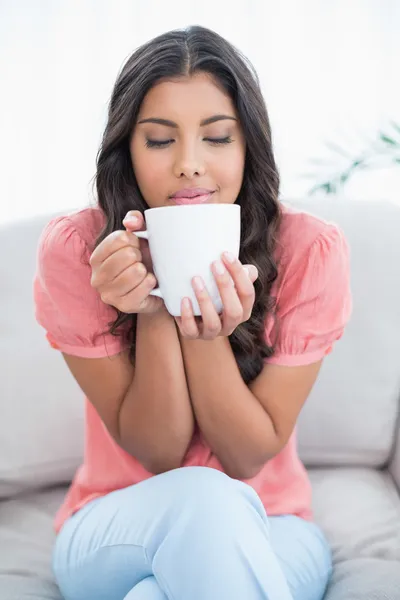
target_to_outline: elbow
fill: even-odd
[[[142,446],[138,446],[137,439],[134,445],[131,440],[123,440],[119,439],[118,443],[122,449],[139,462],[145,470],[154,475],[159,474],[181,467],[185,455],[180,452],[172,453],[161,452],[157,449]]]
[[[150,473],[154,475],[158,475],[181,467],[182,463],[182,459],[178,460],[174,459],[168,459],[166,457],[162,458],[148,458],[144,460],[139,461],[146,470]]]
[[[255,478],[261,471],[267,461],[260,465],[256,464],[235,465],[229,468],[225,468],[225,471],[228,476],[234,479],[243,480],[249,480]]]
[[[227,475],[234,479],[243,480],[249,480],[255,478],[262,470],[268,461],[272,459],[277,453],[273,453],[269,452],[261,452],[260,455],[243,460],[243,456],[240,460],[235,461],[235,463],[225,467],[224,469]]]

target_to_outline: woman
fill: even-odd
[[[57,535],[53,559],[54,574],[66,600],[215,600],[321,600],[332,570],[328,542],[312,519],[310,482],[296,452],[295,427],[297,417],[316,379],[323,359],[343,332],[351,310],[348,247],[339,228],[307,214],[283,207],[278,201],[279,177],[273,155],[269,119],[255,73],[236,49],[215,33],[199,26],[162,35],[133,52],[116,80],[97,164],[97,205],[51,221],[41,236],[35,282],[36,315],[53,347],[58,348],[86,397],[86,439],[84,460],[55,519]],[[173,319],[160,299],[148,294],[156,285],[148,247],[133,233],[144,228],[143,212],[147,207],[171,206],[198,193],[213,203],[240,203],[242,218],[240,261],[224,254],[211,265],[225,308],[218,316],[200,278],[192,279],[203,317],[194,318],[190,301],[182,298],[182,317]]]

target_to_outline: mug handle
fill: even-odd
[[[146,231],[137,231],[133,233],[139,238],[144,239],[148,241],[148,232]],[[160,297],[158,298],[164,299],[161,292],[159,287],[156,288],[150,291],[150,295]]]

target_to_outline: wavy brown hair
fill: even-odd
[[[117,78],[109,105],[107,122],[98,154],[95,181],[98,205],[106,216],[106,224],[96,241],[96,246],[113,231],[123,229],[122,220],[129,210],[144,211],[148,206],[139,189],[131,161],[129,142],[143,99],[148,91],[161,80],[190,76],[201,71],[212,76],[218,85],[231,97],[237,112],[246,142],[246,152],[243,182],[236,201],[241,207],[241,244],[239,257],[242,263],[256,265],[259,275],[255,283],[255,301],[251,318],[237,327],[229,338],[242,378],[248,384],[262,371],[263,360],[273,354],[273,348],[267,345],[265,338],[265,322],[268,312],[274,313],[274,299],[270,296],[271,287],[277,276],[277,265],[273,256],[281,215],[278,197],[280,180],[273,154],[269,119],[257,76],[251,64],[235,47],[213,31],[199,26],[193,26],[183,30],[174,30],[159,36],[138,48],[126,61]],[[109,324],[112,335],[125,335],[130,345],[130,357],[133,364],[135,357],[136,329],[137,315],[123,313],[116,309],[117,315],[115,322]]]

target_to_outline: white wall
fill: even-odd
[[[191,24],[200,24],[213,28],[238,46],[253,62],[259,74],[271,117],[277,162],[282,175],[282,195],[292,197],[304,195],[315,181],[303,179],[302,174],[310,171],[309,160],[331,155],[322,147],[326,140],[336,141],[352,152],[359,151],[361,141],[389,119],[400,121],[400,88],[398,75],[400,52],[400,3],[396,0],[222,0],[203,0],[194,6],[185,0],[36,0],[3,0],[0,4],[0,132],[1,136],[0,165],[0,223],[36,214],[84,206],[91,196],[90,181],[94,174],[96,153],[104,124],[106,107],[117,74],[124,60],[136,46],[164,31]],[[397,201],[400,196],[400,171],[361,172],[346,188],[348,194],[360,198],[383,197]]]

